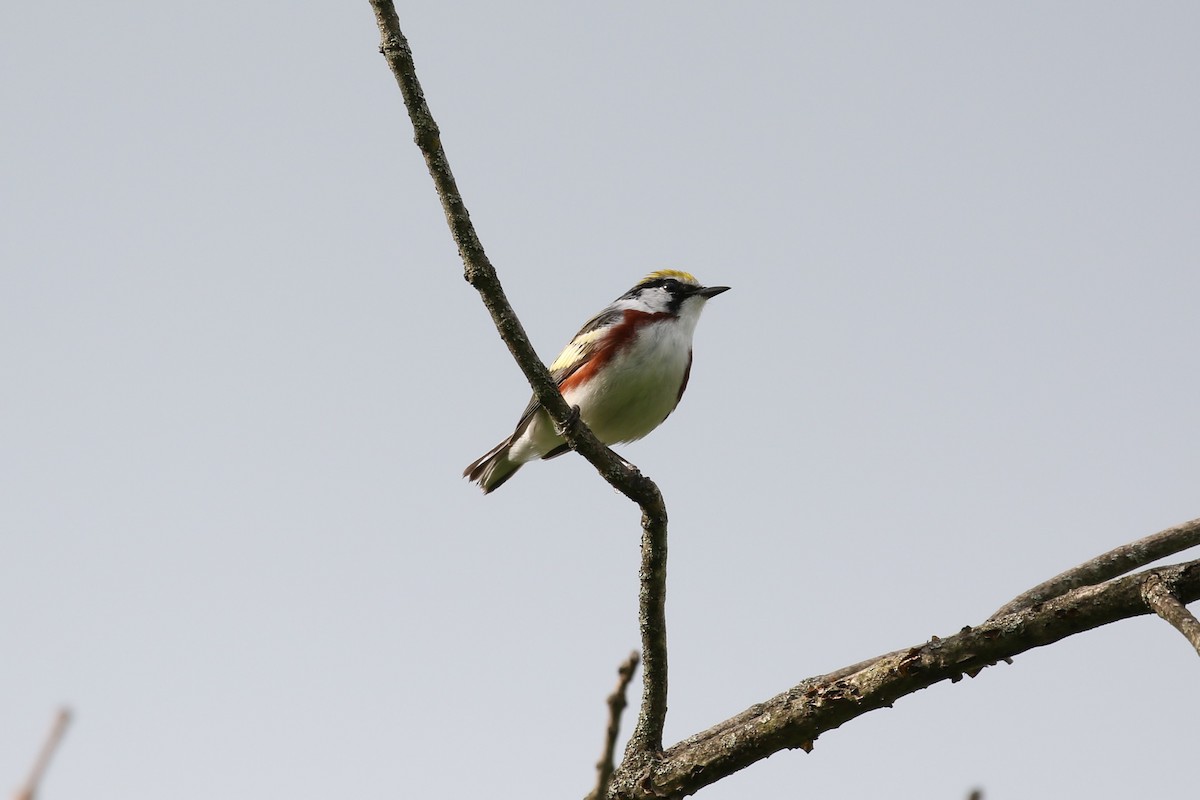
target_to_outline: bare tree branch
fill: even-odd
[[[1062,573],[1019,595],[994,613],[990,619],[996,619],[1013,612],[1056,597],[1078,587],[1097,584],[1200,544],[1200,519],[1195,519],[1116,548]]]
[[[57,713],[50,729],[25,783],[14,795],[14,800],[34,800],[49,763],[61,742],[71,718],[69,709],[63,707]]]
[[[1152,575],[1142,587],[1142,597],[1153,611],[1183,634],[1200,655],[1200,622],[1181,602],[1174,589],[1165,583],[1160,576]]]
[[[595,788],[588,796],[588,800],[601,800],[605,797],[615,766],[615,755],[616,743],[619,733],[621,715],[627,705],[626,696],[628,686],[632,679],[639,661],[639,653],[634,650],[618,669],[618,682],[614,690],[607,698],[609,716],[606,732],[605,744],[601,757],[597,763],[597,780]]]
[[[1121,578],[1116,577],[1200,542],[1200,518],[1121,547],[1066,572],[1013,599],[978,628],[969,629],[806,681],[662,752],[667,686],[665,600],[667,514],[658,486],[598,441],[566,404],[524,332],[477,237],[450,170],[437,127],[424,100],[407,43],[390,0],[371,0],[382,36],[381,50],[395,75],[413,123],[416,142],[426,160],[464,266],[466,280],[478,290],[496,326],[538,398],[570,446],[586,458],[608,482],[641,507],[643,528],[639,607],[644,662],[643,695],[638,722],[620,767],[610,772],[611,754],[608,749],[599,767],[598,792],[607,778],[609,798],[682,798],[786,747],[809,750],[820,734],[901,697],[945,680],[957,681],[999,661],[1099,626],[1154,610],[1179,628],[1200,651],[1200,625],[1182,604],[1200,598],[1200,560],[1159,568]],[[611,705],[609,750],[614,747],[619,709]]]
[[[662,739],[667,709],[667,650],[665,609],[667,552],[667,523],[666,510],[660,499],[656,510],[649,510],[643,505],[642,523],[641,558],[639,573],[639,626],[641,635],[643,660],[642,697],[638,720],[625,752],[625,761],[648,760],[662,752]]]
[[[568,408],[549,372],[537,355],[509,302],[476,234],[441,145],[440,132],[427,105],[417,77],[410,46],[402,33],[392,0],[371,0],[381,35],[381,50],[400,87],[414,130],[414,140],[424,156],[464,266],[464,277],[479,293],[505,343],[528,380],[538,400],[558,426],[568,444],[590,462],[607,482],[641,507],[643,536],[640,570],[639,613],[643,659],[643,693],[638,722],[625,754],[648,759],[662,750],[662,732],[666,714],[667,664],[665,607],[667,542],[667,511],[661,494],[655,483],[596,439],[581,419]]]
[[[610,798],[681,798],[783,749],[797,748],[810,749],[819,735],[873,710],[892,705],[897,699],[947,679],[955,681],[1015,655],[1115,621],[1149,613],[1142,591],[1148,582],[1157,580],[1172,588],[1183,603],[1200,599],[1200,559],[1127,576],[1101,585],[1077,588],[1049,601],[984,623],[943,639],[938,638],[886,656],[852,674],[831,681],[822,676],[808,680],[713,727],[668,748],[660,759],[635,772],[617,771],[610,789]]]

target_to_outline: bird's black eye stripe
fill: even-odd
[[[635,288],[640,289],[664,288],[669,292],[673,294],[679,291],[681,285],[678,280],[671,278],[658,278],[653,280],[644,282]]]
[[[665,289],[670,296],[681,301],[687,294],[688,285],[674,278],[657,278],[640,283],[624,295],[623,298],[634,298],[644,291],[659,288]]]

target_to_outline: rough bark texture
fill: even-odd
[[[992,620],[1037,603],[1046,601],[1078,587],[1097,584],[1200,544],[1200,519],[1194,519],[1116,548],[1062,573],[1021,594],[993,614]]]
[[[830,681],[829,676],[817,676],[667,749],[661,758],[634,774],[619,769],[609,790],[612,798],[681,798],[779,751],[791,748],[810,749],[818,736],[872,710],[892,705],[899,698],[945,680],[954,681],[1024,652],[1103,625],[1151,611],[1142,597],[1144,587],[1157,580],[1183,603],[1200,599],[1200,560],[1123,577],[1105,584],[1075,589],[1055,599],[922,644],[881,657],[854,673]]]

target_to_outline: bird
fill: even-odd
[[[578,409],[579,417],[606,446],[641,439],[659,426],[677,406],[687,386],[693,361],[692,344],[696,324],[707,301],[731,287],[702,285],[691,273],[669,269],[652,272],[588,321],[548,367],[567,404]],[[521,466],[533,460],[554,458],[570,449],[535,396],[524,410],[513,434],[466,467],[462,475],[488,494],[507,482]]]

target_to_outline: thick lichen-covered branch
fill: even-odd
[[[637,773],[618,773],[609,793],[612,798],[681,798],[785,748],[811,749],[818,736],[874,709],[891,706],[897,699],[946,680],[955,681],[1024,652],[1115,621],[1150,613],[1142,592],[1154,582],[1171,587],[1172,595],[1182,604],[1200,599],[1200,560],[1122,577],[1101,585],[1076,588],[1052,600],[986,622],[982,625],[885,655],[848,674],[841,670],[828,676],[817,676],[667,749],[661,758]]]

